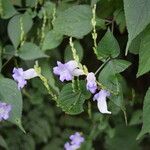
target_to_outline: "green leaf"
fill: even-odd
[[[22,0],[14,0],[16,1],[12,1],[13,5],[22,7]]]
[[[149,88],[146,93],[146,95],[144,99],[143,112],[143,125],[141,130],[138,136],[137,135],[137,139],[141,138],[144,134],[149,133],[150,133],[150,120],[149,116],[150,112],[150,88]]]
[[[0,134],[0,146],[6,149],[8,149],[8,147],[6,142],[2,136]]]
[[[148,6],[150,6],[150,1],[148,0],[140,1],[142,0],[124,0],[124,6],[126,21],[128,33],[129,34],[128,37],[128,41],[126,49],[126,55],[128,51],[128,49],[133,39],[136,38],[136,37],[139,33],[143,31],[150,22],[150,10]]]
[[[40,121],[39,118],[36,119],[38,120],[34,120],[28,124],[34,128],[30,128],[30,133],[34,134],[37,138],[43,142],[45,142],[45,144],[48,140],[48,139],[51,135],[51,129],[49,124],[48,121],[41,118],[40,117]]]
[[[44,3],[44,8],[48,17],[52,18],[53,17],[54,9],[56,8],[56,4],[52,2],[47,1],[47,2]]]
[[[143,30],[145,31],[143,31],[137,36],[135,37],[137,38],[133,39],[129,47],[129,51],[134,54],[139,54],[140,47],[141,43],[144,39],[147,35],[148,37],[148,35],[150,32],[150,24]]]
[[[6,45],[3,50],[4,54],[3,53],[3,58],[6,58],[7,60],[14,56],[15,56],[15,50],[13,45]]]
[[[65,85],[60,93],[59,97],[58,98],[58,106],[62,108],[63,111],[65,111],[65,113],[73,115],[80,114],[82,111],[83,113],[83,105],[85,101],[85,100],[90,98],[90,94],[86,89],[85,83],[84,81],[80,81],[79,84],[81,86],[77,87],[76,86],[75,92],[73,92],[72,83],[67,84]]]
[[[79,41],[74,41],[74,46],[77,51],[77,55],[79,56],[80,62],[82,60],[83,56],[83,48]],[[70,45],[68,45],[65,50],[65,52],[64,56],[65,62],[66,62],[73,59],[73,56],[72,51]]]
[[[119,59],[115,59],[110,61],[109,61],[100,73],[99,76],[99,78],[98,79],[101,84],[111,91],[116,92],[114,93],[118,93],[119,89],[119,85],[118,78],[116,75],[121,72],[122,72],[127,68],[128,68],[131,63],[130,63],[127,61]]]
[[[49,57],[48,56],[44,54],[42,50],[40,50],[40,48],[36,45],[33,43],[29,42],[25,42],[21,48],[19,50],[18,54],[21,59],[26,60],[32,60],[45,57]]]
[[[136,110],[138,111],[134,111],[131,118],[129,125],[137,125],[142,123],[142,110]]]
[[[123,94],[123,88],[121,83],[122,81],[121,76],[122,75],[118,74],[116,76],[117,85],[116,86],[118,87],[116,87],[118,91],[118,93],[116,94],[112,94],[109,98],[113,103],[114,104],[121,109],[124,113],[125,115],[125,106]]]
[[[126,25],[124,11],[122,9],[118,9],[114,12],[113,16],[114,14],[114,18],[116,22],[116,23],[119,27],[120,32],[123,33],[125,29]]]
[[[10,0],[1,0],[1,6],[2,4],[1,8],[2,10],[1,9],[2,13],[1,11],[1,17],[5,19],[7,19],[13,16],[18,13],[13,6]]]
[[[142,37],[139,35],[133,40],[132,41],[129,47],[129,52],[134,54],[138,54],[139,52],[141,40]]]
[[[22,98],[21,93],[18,89],[17,84],[13,80],[5,78],[0,78],[0,100],[7,103],[12,105],[12,108],[9,119],[8,120],[13,123],[20,127],[23,130],[21,122],[22,110]]]
[[[110,31],[109,29],[104,36],[98,44],[97,51],[97,55],[98,59],[106,59],[110,57],[115,58],[119,55],[120,51],[119,45],[117,41],[113,35]]]
[[[56,137],[52,138],[52,140],[48,143],[46,144],[42,150],[49,150],[50,147],[52,150],[62,150],[63,140],[60,138],[57,137],[55,138]]]
[[[130,127],[123,125],[117,125],[115,128],[115,136],[111,138],[107,136],[105,141],[106,141],[105,145],[106,149],[111,150],[121,150],[119,149],[124,150],[140,150],[138,143],[139,142],[135,140],[135,139],[137,135],[138,131],[136,128]]]
[[[82,129],[87,128],[88,128],[87,122],[83,119],[85,118],[80,118],[77,116],[78,117],[68,115],[63,117],[62,117],[60,121],[60,124],[62,124],[66,126],[67,127],[82,128]],[[75,121],[77,124],[74,124]]]
[[[46,35],[44,39],[42,50],[47,50],[56,48],[62,41],[63,40],[63,36],[60,34],[52,30],[53,31],[49,31]]]
[[[10,131],[10,129],[8,134],[7,132],[7,140],[9,149],[7,150],[20,150],[18,149],[27,150],[35,150],[35,140],[34,142],[35,137],[33,138],[30,131],[30,134],[25,134],[21,132],[18,130],[14,130]],[[29,124],[29,119],[28,122]],[[13,134],[13,139],[12,137]]]
[[[33,23],[32,20],[31,16],[27,13],[26,13],[22,15],[17,15],[12,18],[11,19],[8,24],[8,33],[9,37],[13,44],[15,48],[16,50],[21,41],[21,19],[22,21],[24,34],[26,34],[31,28]]]
[[[32,0],[26,0],[26,6],[29,7],[35,7],[37,5],[37,1],[35,0],[30,1]]]
[[[134,54],[139,54],[140,47],[141,43],[141,41],[143,41],[145,37],[149,35],[150,31],[150,24],[144,29],[146,30],[142,31],[134,40],[133,39],[129,47],[129,51]]]
[[[112,62],[115,68],[114,68],[116,73],[118,73],[122,72],[130,66],[132,64],[130,62],[125,60],[119,59],[115,59],[113,60],[112,61]]]
[[[123,89],[124,85],[121,83],[123,83],[123,79],[121,75],[119,73],[124,71],[128,66],[129,68],[130,63],[124,60],[117,59],[115,60],[116,59],[109,61],[100,73],[98,79],[99,82],[107,89],[112,92],[111,98],[110,96],[109,99],[124,112],[125,119],[127,122],[126,117],[125,106],[123,94]]]
[[[78,38],[82,38],[85,35],[89,33],[92,29],[91,20],[92,16],[92,12],[90,7],[87,5],[77,5],[72,7],[71,7],[68,9],[59,14],[54,23],[54,30],[55,30],[61,34],[69,36]]]
[[[138,77],[148,72],[149,70],[150,72],[150,43],[149,39],[150,37],[149,32],[146,36],[145,34],[145,38],[144,36],[141,42],[139,53],[139,66],[137,76]]]
[[[96,18],[96,28],[100,29],[98,28],[105,30],[106,28],[105,20],[101,19],[97,17]]]
[[[121,1],[119,0],[100,0],[100,2],[98,4],[97,9],[97,13],[100,18],[107,18],[113,15],[113,14],[116,9],[117,8],[121,8],[123,4],[122,0]]]
[[[33,137],[29,134],[25,134],[20,137],[21,139],[20,138],[20,143],[18,144],[21,144],[24,150],[28,150],[26,149],[30,150],[28,149],[33,150],[35,150],[35,142]],[[23,140],[23,144],[22,142]]]
[[[85,142],[81,145],[80,150],[94,150],[91,138],[90,140],[83,141]]]
[[[101,0],[91,0],[91,6],[92,6],[100,1]]]
[[[50,66],[49,62],[48,62],[44,59],[43,59],[39,61],[39,66],[41,67],[42,75],[46,77],[48,80],[48,82],[51,88],[58,94],[59,93],[59,89],[56,85],[54,78],[54,75],[52,71],[52,67]]]

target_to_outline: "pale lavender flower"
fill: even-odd
[[[76,132],[76,133],[70,136],[70,138],[71,142],[69,143],[70,142],[66,142],[64,146],[65,150],[75,150],[79,149],[81,145],[84,141],[84,139],[79,132]]]
[[[68,142],[66,142],[64,146],[65,150],[71,150],[71,144]]]
[[[105,90],[101,90],[100,92],[94,95],[93,99],[94,101],[97,100],[97,102],[98,108],[101,113],[111,114],[111,113],[109,110],[108,112],[106,100],[108,96],[109,97],[110,96],[110,92]]]
[[[70,60],[72,61],[67,61],[69,62],[65,63],[66,67],[72,75],[73,76],[77,76],[77,77],[84,74],[83,70],[79,69],[79,65],[78,64],[75,60]]]
[[[38,76],[34,69],[32,68],[25,71],[24,72],[22,68],[14,68],[13,71],[13,75],[12,75],[14,79],[18,84],[18,88],[19,90],[24,87],[27,83],[26,79],[27,80],[33,78],[37,76]]]
[[[76,150],[80,148],[80,146],[78,145],[73,144],[75,145],[73,145],[68,142],[67,143],[66,142],[64,146],[65,150]]]
[[[83,141],[84,143],[84,139],[79,132],[74,133],[76,134],[70,136],[71,144],[80,145]]]
[[[54,74],[58,75],[61,77],[59,78],[62,82],[66,80],[67,81],[68,81],[72,80],[74,76],[79,76],[84,74],[84,72],[80,69],[79,68],[78,63],[76,61],[72,60],[68,62],[63,64],[64,63],[62,63],[58,61],[57,60],[57,65],[59,66],[54,67],[53,70]]]
[[[23,76],[24,72],[22,68],[14,68],[13,71],[13,75],[12,75],[15,81],[17,81],[18,85],[18,89],[20,89],[24,87],[27,83],[27,82],[24,78]]]
[[[87,81],[86,87],[88,91],[89,90],[91,93],[95,93],[97,89],[97,86],[95,74],[93,72],[91,72],[89,73],[88,74],[86,79]]]
[[[9,114],[11,110],[11,105],[3,102],[0,102],[0,121],[5,120],[7,120],[9,118]]]
[[[64,80],[68,81],[72,80],[73,76],[72,75],[66,67],[66,65],[61,63],[62,62],[57,61],[57,63],[58,67],[54,67],[53,70],[54,74],[58,75],[61,77],[59,78],[63,83]]]

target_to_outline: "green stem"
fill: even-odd
[[[111,59],[109,58],[96,70],[95,75],[106,65],[104,64],[108,64],[106,63]]]
[[[125,111],[126,110],[122,110],[123,112],[126,125],[127,127],[128,123],[127,115]]]
[[[89,100],[88,105],[88,114],[90,119],[92,119],[92,115],[91,108],[91,102]]]
[[[112,21],[111,30],[113,34],[114,31],[114,18]]]
[[[1,69],[3,69],[13,57],[12,55],[7,61],[3,64]]]
[[[32,95],[31,97],[30,95],[24,88],[22,91],[25,96],[31,100],[32,99]]]

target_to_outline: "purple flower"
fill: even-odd
[[[66,80],[67,81],[68,81],[72,80],[74,76],[79,76],[84,74],[84,72],[80,69],[79,68],[78,63],[76,61],[72,60],[64,64],[58,61],[57,60],[57,65],[59,66],[54,67],[53,70],[54,74],[58,75],[61,77],[59,78],[62,82]]]
[[[65,150],[76,150],[80,148],[80,146],[78,145],[73,145],[68,142],[66,142],[64,146]]]
[[[88,91],[89,90],[91,93],[95,93],[97,88],[96,78],[94,73],[93,72],[91,72],[89,73],[88,74],[86,79],[87,81],[86,87]]]
[[[14,68],[13,71],[13,75],[12,75],[15,81],[17,81],[18,85],[18,89],[20,90],[22,88],[27,84],[27,81],[25,80],[33,78],[37,76],[37,74],[33,68],[29,69],[25,71],[24,72],[22,68]]]
[[[66,142],[64,146],[65,150],[75,150],[79,149],[81,145],[84,141],[84,139],[79,132],[76,132],[76,133],[70,136],[70,138],[71,142],[69,143],[70,142]]]
[[[110,96],[110,92],[105,90],[101,90],[99,93],[95,94],[93,99],[94,101],[97,100],[97,102],[98,108],[101,113],[111,114],[111,112],[107,110],[107,105],[106,101],[107,97],[108,97]]]
[[[9,114],[11,110],[11,105],[3,102],[0,102],[0,121],[5,120],[7,120],[9,118]]]
[[[20,89],[24,87],[27,83],[27,82],[24,78],[23,76],[24,72],[22,68],[17,68],[19,69],[15,68],[13,70],[13,75],[12,75],[15,81],[17,81],[18,85],[18,89]]]
[[[70,136],[71,144],[80,145],[83,141],[84,143],[84,139],[79,132],[74,133],[76,134]]]

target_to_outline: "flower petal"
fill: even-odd
[[[0,121],[5,120],[7,120],[9,118],[9,114],[12,108],[11,109],[11,105],[3,102],[0,102]]]
[[[25,71],[24,71],[23,75],[24,79],[30,79],[38,76],[36,72],[33,68],[27,70]]]
[[[87,81],[86,87],[88,91],[89,90],[91,93],[95,93],[97,89],[97,86],[95,74],[93,72],[91,72],[89,73],[88,74],[86,79]]]
[[[110,110],[109,112],[107,106],[106,98],[102,98],[98,100],[97,99],[97,104],[98,108],[101,113],[111,114]]]
[[[78,69],[78,63],[76,61],[72,60],[70,61],[69,61],[66,63],[65,64],[66,68],[71,72],[73,72],[77,67]]]
[[[74,71],[73,69],[72,75],[75,76],[79,76],[84,74],[83,70],[79,69],[75,69]]]

